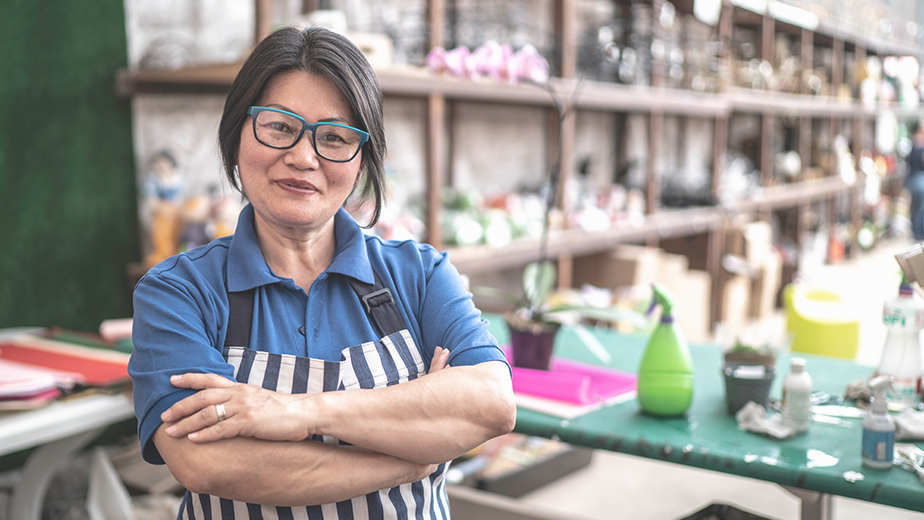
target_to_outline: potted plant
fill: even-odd
[[[609,303],[594,305],[575,293],[569,298],[552,291],[556,278],[555,264],[548,260],[541,260],[526,265],[523,275],[523,295],[517,295],[493,287],[475,287],[473,292],[482,296],[506,300],[514,306],[503,315],[510,334],[511,362],[516,367],[546,370],[550,367],[556,336],[562,326],[573,327],[588,348],[604,361],[608,361],[606,352],[586,329],[586,322],[628,323],[635,327],[644,328],[649,324],[643,315],[632,310],[614,306]]]
[[[728,364],[763,365],[771,369],[775,367],[778,356],[789,350],[794,336],[789,331],[783,330],[771,323],[764,323],[752,324],[741,327],[736,327],[723,323],[718,323],[715,328],[715,340],[722,347],[724,360]]]

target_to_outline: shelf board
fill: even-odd
[[[768,209],[784,208],[845,193],[852,188],[836,176],[798,183],[765,188],[750,196],[722,206],[664,210],[648,216],[636,223],[626,221],[618,224],[605,231],[591,232],[576,230],[550,232],[547,250],[550,258],[566,255],[580,256],[607,251],[617,244],[641,242],[654,235],[660,239],[699,234],[723,227],[734,215]],[[516,268],[539,259],[539,239],[520,239],[502,247],[484,245],[447,248],[453,265],[463,274],[474,274],[508,268]]]
[[[651,112],[704,117],[726,116],[731,112],[769,112],[816,116],[834,115],[851,116],[871,116],[885,108],[905,116],[919,115],[924,109],[890,104],[863,106],[857,101],[831,97],[802,95],[734,88],[723,94],[693,92],[688,90],[632,86],[591,81],[580,81],[552,78],[550,86],[564,102],[574,102],[579,109],[621,112]],[[424,97],[438,94],[450,100],[552,107],[552,96],[544,89],[535,85],[507,83],[488,79],[475,81],[434,74],[425,69],[396,67],[377,71],[380,87],[387,97]],[[122,70],[117,75],[117,90],[121,95],[128,96],[139,94],[226,94],[242,63],[236,62],[172,70]]]
[[[748,197],[741,199],[730,205],[725,206],[727,211],[748,212],[757,211],[765,209],[776,209],[795,206],[845,193],[855,188],[855,185],[846,184],[840,177],[827,177],[790,184],[786,184],[762,188]]]
[[[734,110],[740,112],[756,112],[761,113],[767,111],[778,113],[797,115],[820,116],[831,115],[854,116],[862,115],[863,111],[858,101],[828,96],[816,96],[768,91],[756,91],[743,88],[731,88],[724,94]]]
[[[722,225],[727,219],[723,210],[716,207],[700,207],[678,210],[669,210],[647,216],[639,222],[621,222],[604,231],[592,232],[576,230],[564,231],[558,230],[550,233],[547,249],[548,257],[553,258],[564,255],[584,255],[607,251],[617,244],[643,241],[654,234],[662,239],[706,232]],[[539,259],[539,239],[520,239],[502,247],[494,247],[486,245],[447,248],[454,266],[463,274],[472,274],[500,269],[517,267]]]
[[[179,93],[198,94],[223,94],[228,92],[235,77],[242,66],[243,62],[212,64],[172,70],[141,70],[131,71],[124,69],[118,71],[116,79],[117,92],[121,95],[128,96],[139,94],[175,94]]]

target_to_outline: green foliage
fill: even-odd
[[[476,287],[472,289],[473,293],[481,296],[508,301],[515,307],[513,313],[523,320],[527,320],[539,324],[550,324],[554,323],[574,325],[587,320],[615,323],[627,323],[639,329],[647,329],[649,324],[644,315],[636,311],[615,306],[602,307],[580,303],[550,303],[549,298],[556,280],[556,267],[550,260],[527,264],[523,274],[523,295],[519,296],[493,287]]]

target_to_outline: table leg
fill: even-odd
[[[99,435],[106,428],[98,428],[45,444],[34,450],[27,460],[18,483],[14,486],[9,506],[8,517],[12,519],[23,520],[40,520],[43,508],[45,495],[55,471],[69,456],[83,447]]]
[[[797,497],[801,499],[801,520],[830,520],[832,509],[832,496],[829,494],[786,486],[781,486],[786,490]]]

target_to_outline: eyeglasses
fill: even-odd
[[[261,143],[274,149],[290,149],[299,141],[307,128],[312,132],[312,145],[315,151],[320,157],[333,162],[347,162],[353,159],[370,136],[367,132],[342,124],[326,122],[311,124],[298,115],[282,110],[267,107],[251,106],[246,113],[252,116],[254,137]]]

